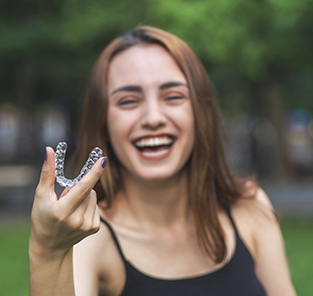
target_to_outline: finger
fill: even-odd
[[[60,199],[66,195],[70,190],[69,186],[68,188],[67,186],[62,192],[59,198]]]
[[[46,192],[52,188],[54,188],[55,176],[55,169],[54,154],[54,150],[50,147],[46,147],[46,159],[42,167],[39,183],[37,188],[39,191],[43,190]]]
[[[100,227],[100,214],[98,205],[96,204],[94,213],[93,222],[95,228],[99,229]]]
[[[84,199],[80,204],[74,211],[75,212],[67,212],[67,216],[70,217],[70,227],[77,230],[79,229],[85,233],[90,233],[94,232],[93,225],[93,219],[94,209],[97,201],[96,194],[94,190],[91,190],[91,191],[87,198]]]
[[[69,210],[73,212],[82,202],[90,193],[92,189],[95,185],[99,179],[107,162],[107,157],[103,157],[98,160],[94,165],[90,171],[77,185],[72,188],[65,198],[61,199],[64,201],[65,205]]]
[[[91,192],[86,198],[82,200],[80,204],[75,208],[71,206],[70,208],[66,208],[66,212],[68,217],[71,217],[72,223],[73,221],[72,227],[75,229],[83,229],[84,226],[86,221],[85,222],[86,211],[87,211],[90,200],[90,198]],[[68,197],[64,197],[64,198],[59,201],[62,202]]]
[[[84,220],[86,224],[86,231],[90,231],[92,233],[96,232],[98,230],[95,226],[94,221],[94,217],[97,206],[97,196],[95,191],[93,190],[92,190],[89,196],[86,200],[88,200],[88,204],[85,211],[84,216]]]

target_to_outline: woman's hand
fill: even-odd
[[[48,147],[46,151],[47,153],[47,158],[43,166],[39,183],[37,187],[31,216],[32,220],[32,228],[30,238],[30,250],[38,255],[53,256],[57,253],[65,254],[74,245],[84,238],[98,231],[100,226],[100,219],[97,204],[96,192],[92,189],[101,175],[107,160],[106,158],[102,158],[97,161],[91,170],[76,186],[71,189],[66,188],[58,199],[54,189],[55,175],[54,152],[52,148]]]
[[[107,160],[106,158],[102,158],[97,161],[89,173],[72,189],[65,189],[59,199],[54,191],[55,173],[54,153],[53,149],[48,147],[46,151],[47,153],[47,158],[43,166],[39,183],[37,187],[31,216],[32,220],[32,225],[29,243],[30,287],[30,296],[48,296],[52,295],[65,296],[72,296],[76,295],[74,286],[73,271],[73,245],[89,235],[98,231],[100,222],[96,193],[92,189],[101,175]]]

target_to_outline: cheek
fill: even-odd
[[[184,109],[182,113],[182,115],[180,119],[185,131],[187,131],[187,132],[191,138],[190,140],[193,142],[192,140],[194,140],[195,121],[194,115],[191,104],[189,103]]]
[[[120,162],[123,163],[125,162],[125,151],[127,151],[127,147],[125,147],[126,141],[127,138],[125,137],[126,133],[125,128],[125,124],[115,116],[112,113],[111,116],[108,116],[108,131],[109,141],[115,155]]]
[[[172,113],[172,118],[174,123],[181,134],[181,139],[184,149],[183,154],[187,157],[192,151],[194,146],[195,134],[195,121],[193,111],[191,105],[192,104],[186,104],[179,109]]]
[[[136,122],[135,119],[137,118],[130,112],[124,112],[116,109],[113,107],[108,109],[108,123],[107,121],[109,138],[112,146],[115,151],[123,149],[121,146],[125,145],[129,140],[129,136]]]
[[[108,111],[108,120],[107,124],[108,128],[108,132],[109,140],[114,151],[116,152],[116,147],[118,147],[122,137],[123,132],[124,133],[123,129],[123,125],[121,120],[119,120],[119,116],[117,112],[114,111],[114,108],[109,108]]]

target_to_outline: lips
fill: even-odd
[[[175,141],[174,137],[166,135],[161,135],[163,136],[151,136],[143,137],[134,141],[133,143],[140,155],[146,159],[162,159],[166,157],[167,157],[171,150],[171,148]]]

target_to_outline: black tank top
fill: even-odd
[[[235,231],[236,239],[236,244],[235,251],[229,262],[219,269],[204,275],[180,279],[161,279],[146,275],[137,269],[125,258],[115,233],[111,226],[106,221],[101,218],[101,221],[106,224],[110,232],[124,263],[126,272],[126,282],[123,291],[120,296],[266,296],[265,290],[259,281],[255,273],[254,266],[254,261],[252,257],[239,235],[237,229],[229,211],[227,212]]]

